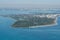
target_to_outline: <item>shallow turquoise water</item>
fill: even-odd
[[[34,28],[14,28],[10,26],[15,22],[14,20],[10,18],[0,17],[0,40],[60,40],[60,19],[59,17],[57,23],[58,21],[58,25],[53,26],[49,26],[48,28],[48,26],[46,27]]]

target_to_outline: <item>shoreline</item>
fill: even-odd
[[[60,18],[60,14],[55,14],[54,18],[55,17],[54,23],[53,24],[45,25],[41,25],[35,26],[25,27],[28,28],[34,28],[43,27],[47,27],[51,26],[58,25],[57,21],[58,19],[59,16]],[[46,15],[51,16],[49,14]],[[52,15],[53,15],[53,14],[52,13]],[[52,19],[52,16],[51,17]],[[9,18],[9,17],[8,16],[8,18]],[[12,18],[11,17],[11,19],[12,19]],[[23,27],[22,26],[22,28],[23,28]]]
[[[42,27],[53,26],[58,25],[57,21],[58,19],[58,17],[56,17],[55,22],[56,23],[48,25],[36,26],[31,26],[28,28],[37,28]]]

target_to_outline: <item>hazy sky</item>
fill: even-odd
[[[0,0],[0,7],[17,7],[17,6],[21,7],[19,6],[24,7],[22,6],[28,7],[26,6],[30,7],[35,6],[36,7],[40,6],[38,7],[45,7],[43,6],[48,7],[57,7],[58,8],[59,7],[60,9],[60,0]]]

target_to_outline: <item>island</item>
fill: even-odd
[[[27,27],[38,26],[51,25],[56,23],[56,15],[29,15],[31,14],[27,15],[29,14],[22,15],[24,14],[20,15],[18,20],[11,26],[16,27]],[[17,16],[17,18],[18,18],[18,17]]]
[[[16,27],[27,28],[25,27],[29,28],[35,26],[33,27],[38,26],[50,25],[58,23],[56,21],[58,16],[60,16],[60,14],[46,14],[48,13],[44,14],[43,13],[41,14],[16,14],[18,15],[15,14],[11,15],[13,14],[9,15],[2,15],[0,16],[11,18],[15,20],[17,20],[10,26],[15,27]]]

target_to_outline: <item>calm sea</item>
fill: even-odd
[[[57,25],[49,26],[42,27],[36,28],[15,28],[11,26],[15,21],[16,20],[6,17],[7,18],[3,17],[0,16],[0,40],[60,40],[60,16],[57,21],[58,24]],[[0,14],[4,13],[5,15],[6,13],[5,13],[0,11]],[[6,12],[8,13],[12,13],[10,12]],[[15,12],[14,11],[14,13],[15,13]]]

